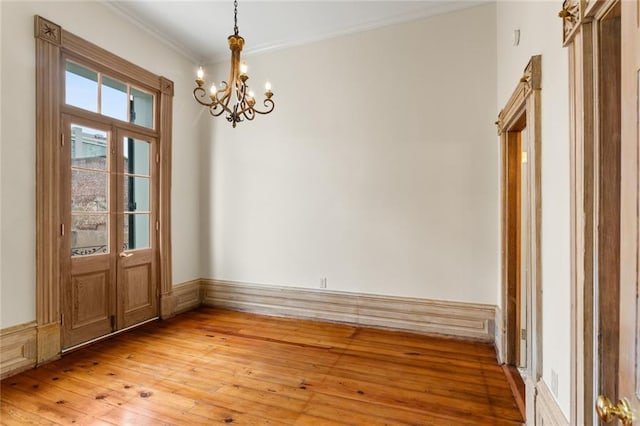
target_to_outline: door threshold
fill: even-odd
[[[88,341],[77,344],[68,348],[62,349],[61,354],[65,354],[82,348],[87,346],[98,342],[118,335],[122,333],[132,329],[157,320],[161,317],[157,316],[141,322],[105,335],[92,339]]]

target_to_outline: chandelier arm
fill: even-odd
[[[247,107],[247,108],[243,110],[241,114],[248,120],[250,121],[254,119],[255,117],[255,110],[251,107]]]
[[[214,117],[217,117],[221,115],[225,112],[225,108],[224,105],[218,103],[218,104],[210,106],[209,109],[210,114]],[[220,108],[219,111],[216,111],[217,108]]]
[[[261,114],[263,115],[268,114],[273,111],[275,105],[272,99],[268,98],[263,101],[263,105],[268,109],[261,111],[255,108],[253,108],[256,113]]]
[[[206,95],[206,90],[202,87],[196,87],[193,91],[193,95],[195,100],[200,104],[208,107],[212,106],[216,104],[216,102],[212,100],[211,99],[210,97]],[[207,102],[203,101],[202,99],[208,99],[211,101]]]

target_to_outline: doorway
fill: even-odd
[[[540,340],[541,320],[540,251],[540,108],[541,56],[533,56],[530,61],[512,96],[498,116],[497,124],[501,142],[501,234],[502,248],[501,252],[502,274],[502,343],[498,345],[504,370],[524,419],[533,419],[535,387],[541,376],[541,344]]]
[[[68,229],[62,232],[61,282],[62,286],[62,349],[66,350],[158,316],[157,251],[156,229],[157,225],[158,189],[155,155],[158,147],[155,138],[102,122],[65,114],[62,120],[64,146],[62,151],[60,187],[62,224]]]

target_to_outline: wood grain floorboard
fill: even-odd
[[[271,425],[520,425],[522,419],[503,371],[497,364],[494,348],[486,343],[330,323],[264,316],[209,308],[201,308],[166,321],[154,322],[66,355],[60,360],[6,379],[0,385],[0,425],[208,425],[212,424]]]

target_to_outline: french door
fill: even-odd
[[[152,137],[129,129],[79,116],[64,114],[62,120],[63,137],[61,155],[60,187],[62,228],[61,250],[62,328],[62,348],[66,349],[148,320],[158,316],[157,239],[158,184],[157,179],[157,141]]]

